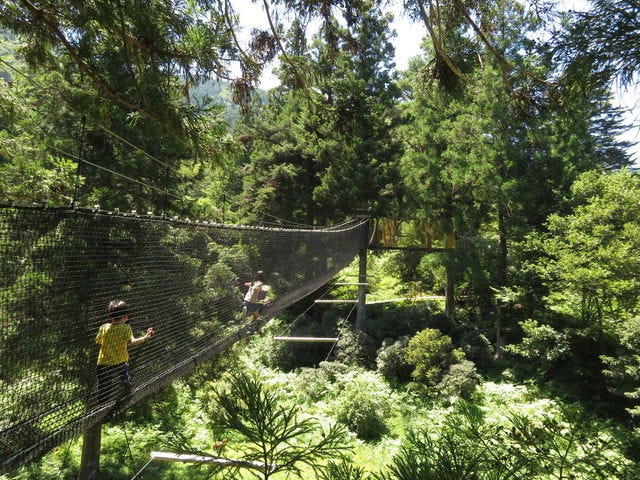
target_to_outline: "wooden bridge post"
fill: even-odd
[[[81,462],[77,480],[95,480],[99,479],[100,467],[101,431],[102,423],[99,423],[84,432],[83,439]]]
[[[362,331],[366,317],[366,312],[365,308],[366,302],[366,292],[368,280],[367,277],[367,248],[363,248],[359,254],[359,279],[357,311],[355,326],[355,330]]]

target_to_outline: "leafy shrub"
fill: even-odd
[[[322,371],[324,375],[326,375],[328,380],[332,382],[337,382],[343,376],[354,370],[348,365],[340,362],[332,361],[334,362],[324,361],[326,362],[321,362],[319,366]]]
[[[480,408],[460,401],[455,410],[448,414],[441,426],[419,428],[409,433],[405,443],[389,467],[389,471],[375,476],[379,480],[469,480],[509,479],[556,480],[571,478],[578,480],[606,479],[611,480],[628,480],[634,477],[634,465],[623,456],[620,444],[603,425],[586,421],[578,415],[568,411],[530,415],[507,413],[507,417],[501,416],[499,422],[487,416]]]
[[[540,324],[537,321],[529,319],[520,323],[525,335],[521,343],[517,345],[511,345],[506,347],[507,351],[530,359],[539,360],[543,365],[551,364],[566,359],[571,353],[571,344],[566,334],[558,331],[548,325]]]
[[[431,311],[433,305],[429,302],[409,302],[407,303],[392,303],[375,304],[367,307],[367,316],[364,328],[365,332],[371,337],[378,346],[387,338],[397,339],[403,336],[412,336],[418,331],[429,326],[434,327],[431,323],[435,315]]]
[[[482,370],[490,367],[494,362],[494,348],[489,339],[483,334],[474,330],[464,334],[457,343],[461,345],[461,348],[465,354],[465,358],[473,362],[476,366]]]
[[[468,360],[462,360],[461,362],[451,365],[446,373],[438,385],[438,390],[442,393],[448,395],[455,395],[467,400],[469,400],[480,382],[480,377],[478,374],[474,363]]]
[[[388,430],[384,419],[390,414],[392,405],[392,393],[388,386],[374,373],[360,371],[341,379],[343,383],[337,399],[337,405],[335,414],[339,422],[345,425],[361,439],[366,440],[379,440]]]
[[[320,476],[321,480],[364,480],[369,478],[363,469],[353,465],[350,461],[344,460],[339,463],[330,461],[322,471]]]
[[[464,358],[464,354],[459,350],[454,348],[452,341],[450,337],[442,334],[439,330],[427,328],[417,333],[414,337],[409,340],[406,350],[405,357],[407,362],[414,367],[412,377],[417,381],[429,384],[436,384],[442,375],[448,368],[452,364],[456,363]]]
[[[375,360],[376,352],[375,347],[372,341],[364,332],[347,329],[343,329],[340,334],[340,338],[336,346],[336,360],[343,363],[351,365],[360,366],[364,368],[373,368],[375,365]]]
[[[395,342],[387,341],[383,342],[383,346],[378,351],[376,361],[378,371],[388,380],[404,382],[411,379],[412,366],[405,360],[405,351],[410,337],[403,337]]]
[[[331,382],[329,374],[321,368],[304,368],[296,375],[295,380],[296,387],[307,395],[311,401],[316,402],[323,399],[329,389],[329,385]]]

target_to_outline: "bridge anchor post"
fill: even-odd
[[[96,480],[99,478],[100,470],[101,429],[102,429],[102,423],[100,422],[83,433],[83,438],[81,462],[77,480]]]
[[[364,323],[366,319],[366,304],[367,274],[367,249],[363,248],[359,254],[359,261],[358,298],[356,319],[355,326],[355,330],[362,331],[364,327]]]

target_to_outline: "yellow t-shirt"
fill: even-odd
[[[129,342],[134,339],[132,330],[130,326],[126,324],[112,324],[108,323],[101,326],[96,337],[96,343],[101,346],[97,362],[98,365],[115,365],[120,363],[127,362],[129,357],[127,347]]]

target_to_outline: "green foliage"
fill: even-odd
[[[463,352],[454,348],[451,338],[435,329],[428,328],[419,332],[410,339],[406,348],[405,357],[406,361],[413,367],[412,377],[417,381],[429,384],[434,385],[439,381],[450,366],[460,361],[464,356]]]
[[[287,373],[287,379],[279,387],[281,391],[285,391],[289,401],[297,405],[307,404],[307,409],[317,410],[317,414],[329,416],[344,425],[359,438],[368,441],[376,441],[389,431],[391,417],[397,414],[399,406],[397,396],[383,378],[374,372],[336,362],[322,362],[319,368],[313,369],[307,368],[294,375]],[[270,383],[279,383],[274,378]]]
[[[332,384],[335,380],[335,374],[341,366],[344,369],[339,372],[344,374],[349,370],[348,366],[341,364],[335,364],[335,362],[322,362],[318,368],[302,368],[296,376],[295,383],[296,389],[303,393],[308,398],[310,402],[318,402],[324,400],[332,389]]]
[[[524,334],[523,339],[521,343],[507,346],[506,350],[529,359],[537,360],[546,365],[553,365],[560,361],[564,360],[571,355],[570,341],[566,333],[558,331],[548,325],[542,325],[534,320],[529,319],[520,324]]]
[[[375,346],[372,340],[366,333],[348,328],[344,328],[340,330],[340,335],[335,350],[335,357],[336,361],[351,365],[367,368],[372,368],[375,364],[375,355],[376,353]]]
[[[16,151],[9,154],[10,142],[3,141],[8,137],[0,132],[0,156],[3,156],[3,147],[7,148],[5,157],[13,156],[13,162],[0,165],[0,198],[5,201],[14,201],[20,203],[27,203],[34,202],[57,206],[70,203],[72,198],[76,179],[77,163],[63,157],[51,157],[43,159],[31,157],[27,158],[15,155]]]
[[[225,20],[220,14],[208,9],[208,1],[196,1],[185,4],[168,4],[155,0],[147,3],[146,8],[142,10],[132,3],[112,4],[101,2],[70,3],[62,1],[52,3],[47,10],[18,4],[1,9],[0,26],[8,29],[25,42],[20,46],[26,62],[33,67],[60,71],[69,81],[82,75],[88,88],[94,88],[105,109],[104,99],[121,108],[127,109],[133,121],[156,120],[156,127],[171,132],[184,134],[183,129],[192,134],[197,132],[202,119],[192,104],[183,101],[184,93],[198,76],[224,73],[225,56],[238,58],[230,47],[231,31],[219,27]],[[204,22],[203,15],[206,8],[209,15]],[[178,82],[184,75],[187,81]]]
[[[635,349],[627,334],[635,329],[637,310],[640,304],[638,294],[640,272],[638,255],[640,226],[640,178],[628,171],[615,173],[589,172],[579,177],[572,189],[571,210],[564,214],[554,214],[548,219],[549,233],[541,242],[531,241],[532,248],[542,248],[545,252],[536,265],[548,291],[545,302],[552,314],[544,313],[532,320],[522,323],[526,335],[520,345],[511,348],[518,353],[541,361],[543,366],[552,366],[563,360],[571,361],[571,367],[584,375],[584,362],[591,362],[590,372],[602,386],[600,356],[610,368],[607,372],[610,390],[620,395],[626,390],[632,399],[638,386],[637,375],[637,361],[632,353]]]
[[[342,463],[337,463],[332,461],[328,463],[326,467],[321,474],[320,479],[323,480],[365,480],[368,476],[363,469],[347,461],[343,461]]]
[[[382,346],[378,351],[376,361],[377,369],[384,378],[391,381],[396,381],[403,382],[411,379],[412,367],[407,361],[405,357],[405,351],[409,341],[409,337],[404,337],[395,341],[385,341]]]
[[[466,400],[470,400],[482,378],[478,374],[475,364],[469,360],[463,359],[461,362],[450,365],[447,371],[437,385],[437,389],[441,394],[451,396],[457,396]]]
[[[615,356],[609,355],[603,355],[601,358],[606,366],[604,372],[605,376],[609,379],[612,391],[617,394],[628,398],[636,404],[628,410],[635,418],[640,417],[640,359],[637,354],[640,350],[640,319],[634,318],[625,323],[625,330],[620,332],[620,343]]]
[[[340,380],[340,386],[339,395],[336,399],[335,414],[338,420],[345,425],[360,438],[367,441],[378,440],[388,431],[387,419],[392,407],[392,397],[390,389],[373,372],[356,371],[355,374],[343,376]]]
[[[300,476],[300,469],[303,464],[316,472],[322,461],[330,457],[339,459],[347,454],[344,429],[334,424],[324,431],[313,418],[301,418],[300,408],[296,406],[284,406],[279,394],[261,383],[258,379],[244,372],[237,372],[228,376],[227,381],[217,387],[213,394],[213,403],[203,407],[209,412],[214,431],[232,434],[243,441],[243,460],[261,462],[272,467],[253,470],[253,477],[267,479],[280,472],[286,472]],[[231,475],[240,471],[242,466],[230,467]]]
[[[572,187],[574,210],[568,215],[553,214],[549,219],[550,236],[544,244],[551,260],[542,267],[547,276],[550,293],[548,299],[549,306],[560,313],[574,317],[586,328],[605,328],[610,321],[624,319],[637,308],[638,298],[636,294],[638,287],[639,270],[633,253],[639,241],[640,179],[629,171],[613,174],[590,172],[580,177]]]
[[[584,480],[603,479],[631,479],[632,466],[621,454],[621,445],[609,434],[599,430],[600,425],[584,420],[573,412],[544,413],[535,415],[509,414],[505,420],[498,422],[488,417],[476,406],[462,402],[446,417],[442,426],[437,429],[427,428],[412,431],[407,437],[405,444],[390,466],[389,471],[376,477],[380,479],[409,480],[466,480],[472,478],[480,480],[510,479],[557,480],[572,478]]]

